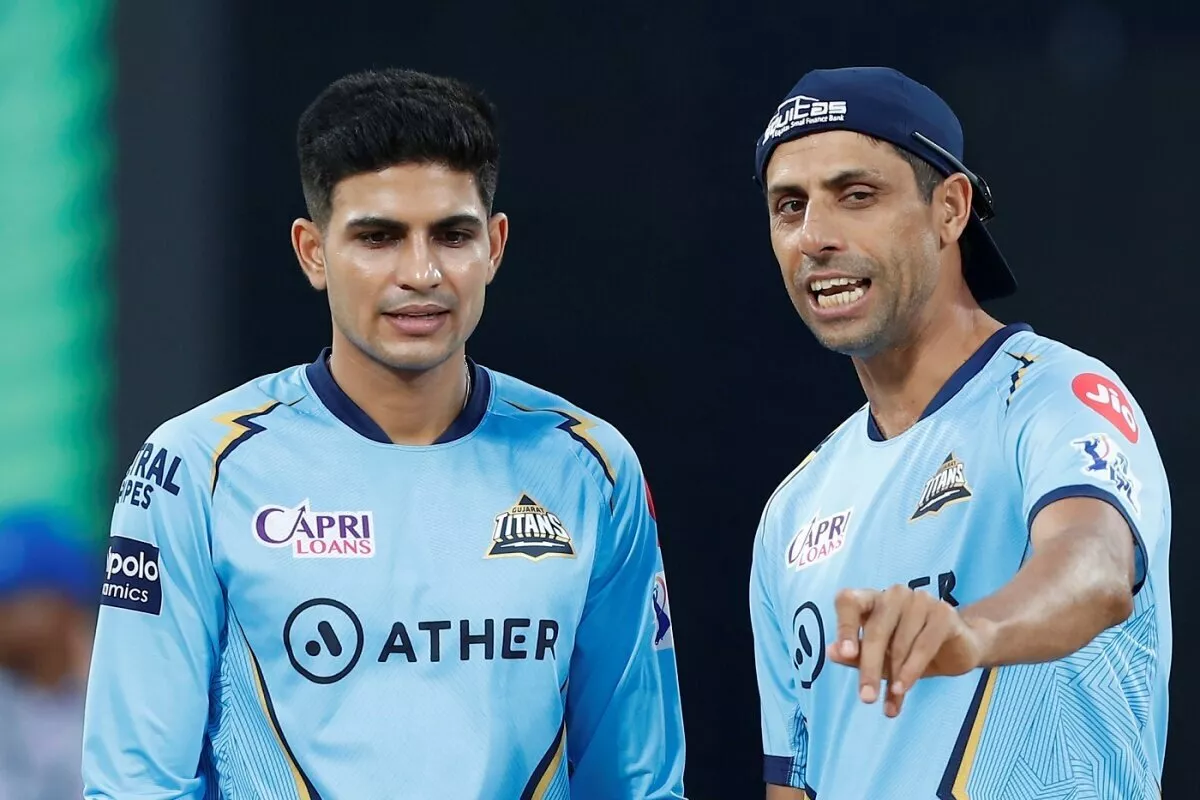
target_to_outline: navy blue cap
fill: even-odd
[[[979,302],[1010,295],[1017,289],[1016,279],[984,223],[994,216],[990,189],[982,178],[963,165],[963,134],[960,122],[948,104],[931,89],[893,69],[881,67],[852,67],[811,71],[804,75],[777,109],[756,145],[756,181],[764,188],[767,163],[777,145],[809,134],[832,130],[852,130],[891,143],[927,161],[943,175],[965,174],[973,186],[972,213],[960,240],[965,281]]]
[[[76,530],[65,516],[43,508],[26,508],[12,511],[0,519],[0,599],[27,591],[42,590],[54,591],[90,608],[98,603],[103,560],[98,551],[87,544],[83,533]]]

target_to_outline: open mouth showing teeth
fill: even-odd
[[[830,308],[847,305],[856,301],[864,296],[870,285],[870,279],[840,278],[827,279],[812,281],[809,288],[816,300],[817,305],[822,308]]]

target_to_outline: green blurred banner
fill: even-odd
[[[110,329],[112,306],[109,265],[114,229],[110,183],[113,149],[109,108],[114,71],[110,46],[113,2],[80,0],[18,0],[0,3],[0,247],[0,449],[0,513],[15,506],[45,505],[66,511],[92,536],[105,534],[115,487],[106,486],[112,445],[109,402],[114,371]]]

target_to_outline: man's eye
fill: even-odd
[[[471,236],[469,232],[458,230],[444,232],[442,237],[445,242],[450,245],[455,246],[464,244],[470,240]]]
[[[797,199],[789,199],[781,202],[778,207],[778,213],[785,214],[792,214],[801,213],[804,207],[802,201]]]
[[[392,235],[384,231],[368,231],[359,234],[357,238],[361,241],[368,245],[377,246],[385,244],[392,240]]]

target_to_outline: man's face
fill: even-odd
[[[90,659],[92,624],[83,609],[60,594],[49,591],[29,591],[0,600],[0,668],[7,669],[44,688],[51,689],[65,685],[79,685],[85,680]]]
[[[920,323],[928,301],[938,283],[940,240],[934,212],[939,203],[927,204],[919,194],[912,168],[890,146],[849,131],[831,131],[809,135],[780,145],[771,156],[766,175],[771,241],[789,293],[800,316],[823,346],[844,354],[865,358],[904,342]]]
[[[489,217],[473,175],[436,164],[406,164],[349,177],[336,184],[330,219],[323,232],[309,221],[298,221],[293,229],[293,242],[311,284],[327,291],[334,325],[334,345],[346,341],[374,361],[396,370],[420,373],[432,369],[459,353],[481,318],[486,290],[499,265],[507,235],[507,221],[503,215]]]

